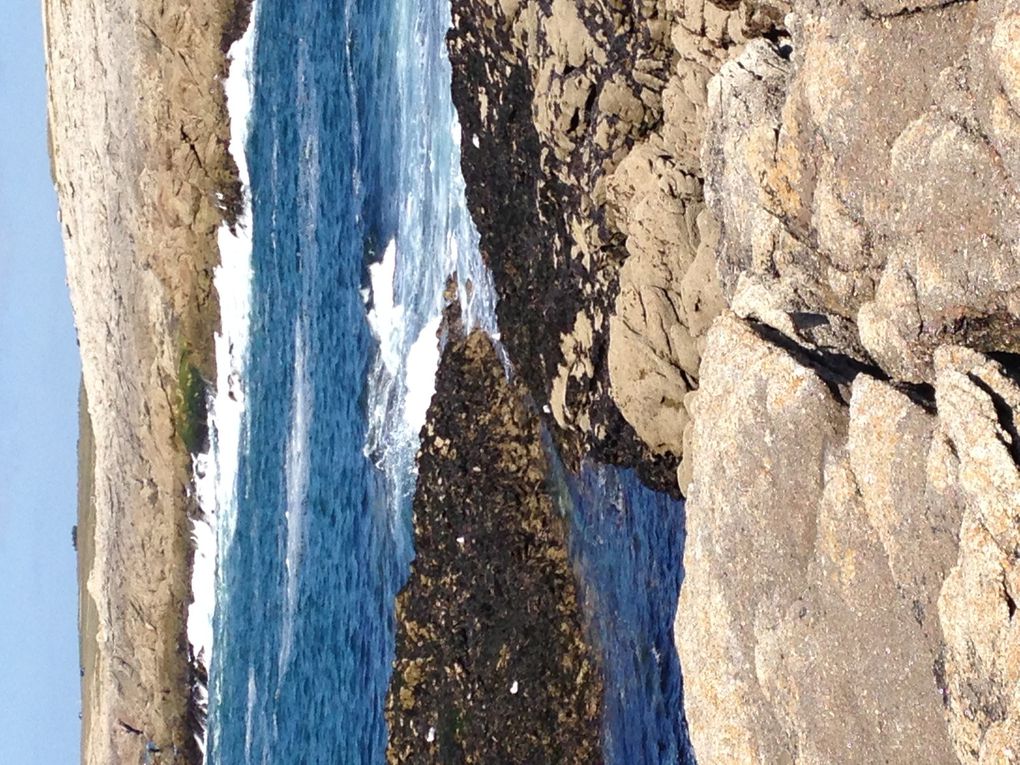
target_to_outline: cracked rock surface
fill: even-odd
[[[676,622],[677,647],[685,668],[686,711],[696,752],[701,762],[840,762],[849,750],[872,762],[955,762],[943,716],[942,629],[937,605],[942,584],[955,561],[962,505],[951,484],[930,475],[951,452],[936,435],[937,419],[889,385],[861,373],[853,381],[849,407],[831,389],[826,370],[805,365],[737,319],[726,316],[711,329],[695,415],[693,482],[689,493],[686,571]]]
[[[697,371],[706,328],[724,305],[713,256],[718,229],[705,207],[700,155],[706,117],[708,81],[748,38],[780,29],[787,2],[714,4],[668,0],[577,2],[573,0],[455,0],[450,46],[454,69],[454,97],[465,133],[463,162],[471,211],[481,233],[483,253],[494,273],[503,339],[533,397],[549,408],[560,444],[569,460],[588,453],[615,463],[637,466],[653,485],[676,492],[674,472],[689,424],[686,395],[697,388]]]
[[[711,329],[694,416],[694,473],[688,501],[687,571],[676,620],[677,645],[685,668],[686,713],[699,762],[837,762],[850,750],[871,762],[1011,762],[1017,759],[1020,638],[1015,617],[1018,584],[1017,541],[1020,487],[1014,414],[1020,404],[1020,388],[1000,364],[970,349],[946,345],[936,352],[935,408],[922,406],[888,383],[861,372],[852,379],[846,402],[830,369],[797,358],[768,341],[754,325],[728,315]]]
[[[1017,2],[980,1],[958,3],[804,3],[791,18],[792,56],[761,39],[727,64],[709,88],[711,107],[703,157],[707,183],[706,196],[723,232],[717,260],[724,291],[732,300],[741,276],[751,277],[784,294],[786,311],[815,314],[821,323],[853,322],[860,343],[844,342],[846,354],[869,357],[895,379],[927,384],[934,381],[933,353],[940,345],[958,343],[980,350],[1017,352],[1020,339],[1020,226],[1020,140]]]
[[[797,3],[788,19],[790,49],[761,38],[730,59],[709,84],[709,112],[702,156],[707,202],[720,227],[715,263],[731,315],[716,321],[704,351],[685,461],[690,461],[686,575],[676,622],[677,645],[685,668],[686,711],[700,761],[834,762],[850,750],[866,761],[1020,762],[1016,528],[1020,527],[1016,426],[1020,201],[1016,161],[1020,121],[1015,106],[1020,5],[995,1],[952,3]]]

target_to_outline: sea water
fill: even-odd
[[[453,273],[466,322],[497,336],[492,287],[466,207],[444,37],[450,23],[449,0],[258,0],[248,34],[233,48],[228,94],[232,118],[232,146],[246,190],[247,208],[238,223],[221,231],[222,266],[216,277],[223,313],[209,454],[195,465],[208,522],[196,524],[196,602],[189,617],[189,637],[209,669],[206,758],[213,763],[375,763],[384,761],[386,734],[383,708],[394,651],[394,603],[413,556],[410,510],[418,436],[432,390],[439,349],[436,336],[447,277]],[[607,698],[604,737],[607,762],[677,762],[683,746],[678,665],[669,636],[679,583],[682,507],[640,487],[632,475],[598,465],[568,481],[572,498],[572,547],[595,640],[606,659]]]
[[[585,460],[577,476],[564,471],[552,454],[553,473],[561,488],[558,503],[570,519],[570,551],[578,576],[589,636],[601,656],[605,688],[603,704],[603,750],[606,764],[623,765],[630,763],[694,763],[682,702],[682,681],[672,627],[683,576],[684,504],[643,485],[634,471]]]

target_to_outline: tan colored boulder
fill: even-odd
[[[942,589],[938,610],[946,638],[945,662],[951,730],[961,762],[999,763],[1020,761],[1020,738],[1015,737],[1020,721],[1020,619],[1015,618],[1020,591],[1020,469],[1015,417],[1020,410],[1020,389],[996,363],[968,349],[946,347],[936,352],[936,395],[943,429],[954,447],[951,465],[965,501],[959,559]]]
[[[718,268],[726,294],[731,297],[741,272],[774,279],[796,293],[811,312],[842,317],[858,325],[858,345],[890,376],[917,383],[933,383],[932,353],[939,345],[954,341],[986,351],[1020,350],[1020,187],[1017,174],[1020,119],[1014,106],[1019,5],[1013,0],[972,3],[866,1],[862,3],[828,3],[800,8],[791,18],[792,52],[766,40],[753,41],[710,84],[708,127],[703,155],[707,200],[723,229]]]
[[[693,477],[687,508],[686,574],[676,620],[677,645],[685,673],[685,709],[699,762],[821,763],[842,762],[956,762],[943,714],[944,689],[940,684],[942,633],[936,606],[944,577],[955,560],[959,508],[926,474],[936,423],[934,417],[887,384],[861,374],[850,384],[824,369],[806,366],[732,316],[723,316],[710,331],[694,410]]]

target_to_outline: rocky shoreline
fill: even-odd
[[[1016,0],[639,0],[454,0],[450,48],[469,202],[498,294],[500,332],[516,377],[509,382],[487,338],[458,336],[453,316],[419,461],[421,480],[414,504],[418,560],[400,600],[396,668],[387,707],[392,762],[598,762],[602,686],[585,637],[564,532],[544,482],[543,427],[573,469],[586,457],[637,469],[649,486],[686,499],[687,542],[674,637],[685,678],[684,712],[699,762],[1020,762],[1020,280],[1020,2]],[[135,762],[149,739],[162,747],[156,762],[197,762],[195,672],[184,632],[190,582],[191,454],[204,443],[204,381],[213,379],[215,231],[236,215],[240,189],[227,150],[223,54],[247,14],[243,1],[191,6],[135,0],[71,3],[45,3],[52,149],[92,439],[83,452],[83,516],[95,512],[86,590],[98,624],[84,687],[94,699],[83,732],[83,763]]]
[[[586,455],[639,468],[650,485],[686,495],[689,539],[675,635],[686,682],[685,707],[697,758],[703,762],[1020,762],[1020,631],[1016,614],[1020,515],[1017,332],[1020,302],[1020,4],[997,0],[977,2],[658,0],[629,4],[567,0],[455,0],[451,47],[455,100],[465,132],[463,159],[469,202],[500,299],[500,326],[510,358],[570,462]]]
[[[136,762],[150,740],[161,748],[155,762],[199,762],[196,734],[201,730],[203,712],[192,693],[201,677],[191,659],[184,626],[190,597],[191,519],[199,513],[192,486],[191,455],[205,445],[205,381],[213,379],[212,337],[219,317],[211,273],[218,260],[216,229],[236,214],[240,190],[226,144],[229,132],[221,79],[225,73],[225,51],[247,17],[247,3],[228,0],[196,6],[138,0],[68,3],[54,0],[44,3],[52,171],[59,199],[71,297],[82,358],[83,378],[93,436],[91,493],[82,499],[82,514],[94,511],[94,536],[82,548],[95,550],[90,562],[82,560],[88,610],[97,613],[96,635],[82,634],[83,648],[94,641],[95,661],[84,668],[83,688],[93,700],[83,720],[83,763]]]
[[[601,762],[601,681],[596,659],[583,634],[582,617],[566,542],[566,520],[559,516],[546,483],[549,469],[543,447],[540,423],[520,384],[508,381],[491,340],[479,330],[466,337],[453,335],[443,354],[434,398],[424,430],[414,511],[416,557],[409,581],[397,600],[397,657],[387,705],[389,763],[482,763],[497,762],[594,763]]]
[[[541,14],[537,3],[506,14],[501,5],[477,0],[455,0],[449,46],[454,70],[453,95],[464,133],[462,164],[470,209],[480,233],[483,256],[491,269],[499,301],[497,310],[502,338],[520,376],[538,405],[550,407],[557,425],[556,439],[566,460],[574,466],[588,452],[608,462],[638,466],[658,488],[674,491],[675,453],[647,448],[609,395],[608,318],[619,288],[619,268],[626,255],[623,239],[591,201],[592,187],[605,184],[607,153],[632,143],[627,124],[614,115],[597,126],[589,123],[604,85],[611,94],[609,66],[621,74],[655,42],[625,14],[599,14],[601,21],[580,19],[581,3],[562,20]],[[574,84],[566,85],[557,69],[570,69]],[[634,132],[647,128],[643,121]]]

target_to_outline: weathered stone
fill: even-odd
[[[471,205],[500,298],[500,325],[510,355],[537,400],[550,406],[556,437],[570,462],[588,453],[621,464],[638,464],[660,489],[671,487],[688,415],[682,401],[695,386],[703,333],[722,305],[710,249],[701,247],[702,191],[700,149],[707,111],[706,88],[710,77],[743,42],[751,26],[760,34],[776,30],[784,3],[768,4],[770,9],[657,0],[628,5],[602,0],[592,3],[563,0],[494,5],[476,0],[458,0],[454,5],[454,32],[451,38],[455,100],[468,133],[478,136],[477,146],[465,146],[463,161]],[[503,169],[514,169],[514,183],[502,179]],[[573,337],[578,326],[592,335]],[[525,221],[510,227],[506,218]]]
[[[1020,723],[1020,621],[1015,616],[1020,590],[1020,444],[1017,440],[1016,413],[1020,411],[1020,386],[1005,376],[999,365],[968,349],[945,347],[936,352],[936,394],[942,426],[953,447],[950,470],[965,501],[959,558],[944,586],[939,601],[939,613],[946,639],[945,664],[951,729],[957,754],[962,762],[998,763],[1020,761],[1020,739],[1014,737]]]
[[[845,761],[926,761],[1013,762],[1020,758],[1016,701],[1020,650],[1014,621],[1020,527],[1015,413],[1020,405],[1017,386],[997,363],[949,341],[988,351],[1015,351],[1018,334],[1018,205],[1014,113],[1005,117],[1015,56],[1004,52],[1017,33],[1015,3],[864,3],[860,14],[848,3],[801,6],[792,25],[792,57],[782,44],[754,40],[710,82],[708,129],[703,151],[707,203],[721,226],[717,263],[723,291],[736,314],[769,327],[755,332],[729,318],[716,325],[703,357],[690,437],[679,479],[689,483],[687,572],[676,629],[686,678],[686,710],[699,759],[710,761]],[[803,374],[812,375],[814,395],[787,411],[767,407],[777,390],[801,391]],[[934,384],[935,402],[924,387],[897,389],[874,376]],[[815,530],[806,546],[796,523]]]
[[[709,125],[704,155],[708,202],[721,224],[720,277],[730,297],[741,272],[774,278],[799,296],[812,313],[841,316],[858,326],[860,345],[890,376],[915,382],[933,382],[932,353],[941,343],[960,342],[985,351],[1020,349],[1020,267],[1018,263],[1020,204],[1016,172],[1017,113],[1007,108],[1016,56],[1004,52],[1016,35],[1017,3],[888,3],[875,1],[855,10],[855,3],[823,3],[798,10],[792,29],[792,57],[785,46],[756,40],[713,81]]]
[[[70,288],[94,441],[93,487],[82,512],[94,511],[93,557],[82,562],[97,621],[95,634],[82,634],[85,654],[96,658],[84,665],[82,759],[83,763],[137,762],[148,737],[165,746],[164,761],[175,746],[181,763],[200,760],[195,735],[202,711],[192,696],[203,671],[189,662],[184,620],[190,597],[191,515],[198,512],[191,485],[191,449],[200,449],[205,416],[200,380],[213,378],[212,341],[218,313],[211,272],[218,261],[216,230],[235,213],[240,196],[236,170],[226,151],[228,124],[220,78],[226,67],[223,52],[247,14],[243,1],[193,4],[121,0],[82,3],[49,1],[44,4],[52,168],[59,201]]]
[[[860,374],[854,382],[849,410],[831,391],[830,371],[806,366],[734,318],[724,317],[710,331],[694,413],[693,478],[688,501],[688,548],[675,631],[685,674],[686,713],[699,762],[827,763],[844,761],[955,762],[943,716],[943,698],[936,673],[943,636],[935,608],[943,579],[955,559],[959,511],[925,476],[935,418],[886,384]]]

